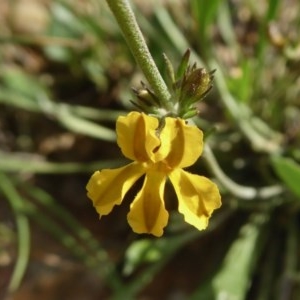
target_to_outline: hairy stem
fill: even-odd
[[[173,109],[172,105],[170,101],[170,93],[150,53],[132,10],[129,4],[128,0],[107,0],[107,2],[119,25],[119,26],[122,31],[126,41],[134,57],[139,66],[142,70],[145,76],[154,92],[161,102],[165,109],[172,111]]]

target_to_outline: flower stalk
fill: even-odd
[[[136,61],[143,72],[151,87],[165,109],[169,111],[172,111],[171,95],[151,55],[144,38],[142,34],[133,12],[129,4],[128,0],[106,0],[123,33],[125,39]]]

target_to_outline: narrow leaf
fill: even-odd
[[[167,79],[170,81],[171,85],[174,84],[175,80],[175,74],[173,66],[170,60],[167,56],[167,55],[163,53],[163,57],[165,62],[166,67],[166,71]]]
[[[286,158],[279,156],[274,156],[271,161],[274,169],[277,175],[296,196],[300,197],[300,165],[292,159],[290,158]]]
[[[182,78],[185,73],[186,70],[188,66],[190,55],[190,50],[188,49],[183,56],[179,66],[178,67],[176,74],[176,80],[178,80]]]
[[[233,242],[226,255],[220,268],[206,284],[200,286],[198,290],[194,293],[190,299],[194,300],[199,299],[215,299],[238,300],[242,300],[246,299],[247,294],[251,281],[252,274],[261,252],[265,232],[264,228],[269,218],[265,215],[259,214],[255,214],[240,230],[239,235],[235,241]]]

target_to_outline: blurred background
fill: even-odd
[[[176,212],[176,198],[168,189],[165,194],[174,204],[170,222],[162,238],[134,234],[128,226],[126,218],[130,202],[139,187],[139,182],[126,197],[125,203],[100,220],[85,192],[86,182],[95,170],[120,166],[127,163],[115,141],[115,119],[133,109],[131,102],[134,98],[131,87],[140,87],[140,81],[145,79],[135,62],[105,1],[94,0],[0,0],[0,299],[24,300],[162,299],[179,300],[183,299],[270,300],[300,299],[299,242],[300,176],[300,38],[300,3],[296,0],[229,0],[160,0],[130,2],[154,59],[163,75],[165,70],[162,53],[166,53],[176,68],[187,47],[192,50],[192,61],[209,70],[216,69],[214,89],[199,105],[200,114],[193,120],[204,132],[216,158],[217,166],[200,158],[192,169],[193,173],[210,177],[218,184],[221,191],[223,206],[213,214],[208,230],[200,232],[184,223],[181,215]]]

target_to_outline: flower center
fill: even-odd
[[[156,172],[163,173],[167,175],[173,170],[173,168],[169,166],[165,160],[161,160],[163,161],[156,162],[154,163],[150,161],[144,163],[144,165],[147,170],[148,171],[152,172]]]

